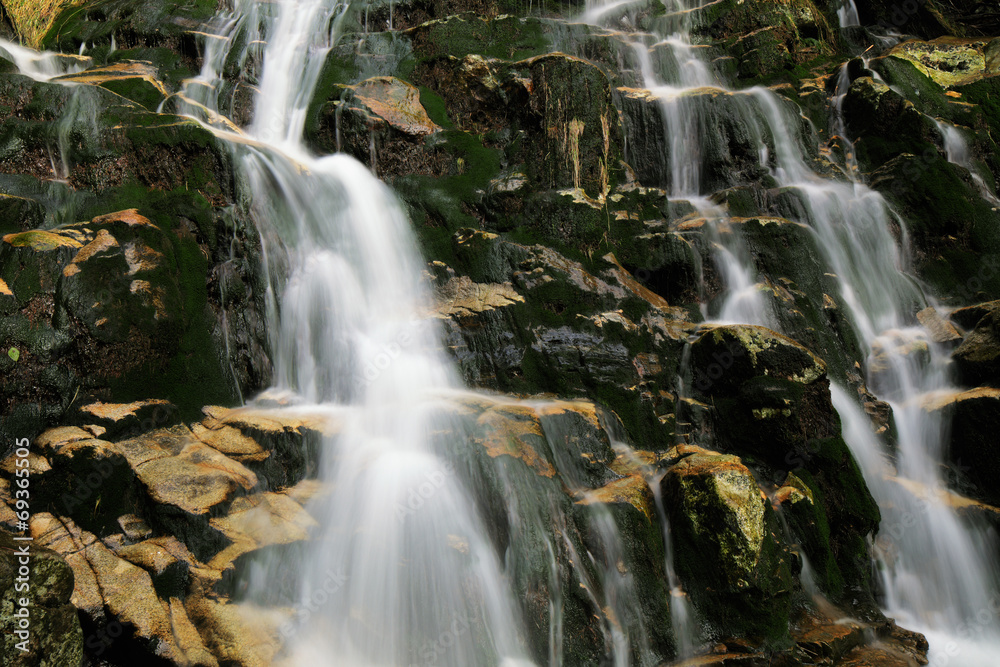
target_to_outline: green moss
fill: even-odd
[[[75,53],[82,43],[93,45],[110,43],[112,36],[127,34],[140,38],[148,45],[164,44],[171,40],[185,40],[194,46],[194,37],[188,33],[189,26],[204,24],[215,15],[219,5],[218,0],[87,0],[83,5],[60,13],[41,41],[43,48]]]
[[[548,34],[551,28],[537,18],[518,18],[514,16],[502,16],[495,19],[484,20],[473,13],[466,13],[431,22],[404,32],[413,40],[415,53],[419,59],[430,59],[442,56],[461,58],[471,54],[514,61],[546,53],[550,50]]]
[[[238,399],[238,394],[227,378],[218,347],[211,335],[210,311],[207,300],[207,279],[209,263],[198,242],[215,245],[215,223],[213,211],[199,194],[181,189],[169,192],[151,191],[135,186],[110,189],[85,213],[88,217],[105,213],[109,210],[122,210],[134,207],[167,234],[170,244],[169,271],[178,277],[177,290],[181,300],[177,306],[176,351],[165,368],[140,369],[127,377],[112,381],[111,390],[117,401],[124,402],[154,396],[166,398],[181,409],[183,419],[195,419],[205,404],[234,404]],[[186,220],[194,223],[199,237],[191,235]]]

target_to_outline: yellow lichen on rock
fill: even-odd
[[[31,48],[40,48],[45,37],[52,28],[56,20],[64,10],[85,5],[89,0],[0,0],[0,4],[8,15],[23,43]]]
[[[81,248],[83,244],[76,239],[55,232],[40,230],[29,231],[4,235],[3,241],[15,247],[29,247],[36,251],[45,252],[61,247]]]
[[[919,70],[941,86],[948,87],[968,84],[983,78],[1000,75],[1000,62],[987,56],[988,39],[965,39],[953,37],[940,37],[931,41],[910,40],[894,47],[886,54],[909,61]]]

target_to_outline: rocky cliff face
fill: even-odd
[[[774,149],[775,137],[753,134],[745,95],[706,88],[690,95],[704,125],[702,179],[731,220],[725,233],[745,241],[785,336],[761,327],[706,325],[702,307],[715,308],[724,278],[711,260],[717,240],[694,205],[668,199],[671,154],[656,92],[643,88],[636,40],[654,63],[667,56],[647,32],[685,22],[736,90],[759,84],[777,92],[817,172],[841,177],[850,164],[896,207],[898,241],[911,250],[912,272],[951,313],[949,320],[914,303],[911,323],[925,328],[924,343],[950,346],[962,393],[928,398],[922,409],[951,414],[951,501],[969,515],[1000,526],[996,437],[1000,416],[1000,42],[996,8],[977,1],[857,2],[862,26],[839,30],[836,0],[719,0],[678,18],[657,2],[636,4],[614,31],[570,21],[583,7],[504,0],[407,1],[366,5],[347,14],[347,33],[330,53],[306,121],[306,137],[316,153],[349,152],[390,185],[406,205],[422,246],[446,346],[470,387],[516,396],[559,398],[545,410],[479,398],[452,406],[475,434],[462,475],[490,508],[512,478],[564,518],[564,646],[569,664],[598,664],[607,655],[606,628],[630,622],[596,606],[583,583],[596,575],[572,557],[594,543],[589,506],[607,506],[620,530],[626,567],[653,623],[642,628],[660,661],[676,656],[660,515],[673,525],[677,571],[715,646],[699,664],[921,665],[927,644],[881,615],[870,570],[881,514],[847,445],[830,394],[830,380],[849,387],[883,440],[894,443],[891,409],[868,392],[852,324],[808,226],[794,220],[803,205],[761,166],[760,145]],[[315,480],[318,442],[337,433],[328,417],[237,406],[269,384],[266,279],[260,239],[218,138],[174,112],[183,81],[195,76],[214,0],[1,1],[4,33],[30,46],[62,51],[61,76],[42,82],[23,75],[0,49],[0,469],[0,524],[16,531],[13,438],[32,439],[32,534],[47,564],[41,643],[12,665],[96,664],[267,665],[279,660],[288,608],[249,609],[232,603],[255,552],[294,552],[315,523],[305,508],[324,488]],[[513,568],[532,627],[530,645],[544,658],[551,640],[541,554],[527,552]],[[232,127],[249,124],[259,62],[231,63],[225,92]],[[847,81],[839,112],[853,149],[837,133],[837,84],[845,63]],[[801,575],[807,561],[818,592],[838,610],[816,605]],[[957,160],[945,140],[947,128],[963,137],[968,152]],[[878,38],[888,27],[913,38],[886,49]],[[494,540],[500,549],[514,528],[497,518]],[[0,533],[0,583],[8,566]]]

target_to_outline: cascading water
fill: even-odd
[[[854,0],[842,0],[842,4],[837,10],[838,21],[841,28],[860,26],[860,21],[857,6]]]
[[[836,275],[840,293],[867,354],[867,376],[874,391],[892,405],[899,439],[895,468],[865,414],[834,379],[833,401],[844,422],[844,433],[884,514],[878,556],[887,611],[904,625],[926,633],[931,643],[931,664],[945,665],[957,655],[956,664],[975,666],[993,664],[1000,647],[1000,631],[990,603],[998,596],[995,536],[959,517],[945,501],[946,487],[940,473],[948,424],[925,406],[933,396],[956,391],[947,376],[947,352],[928,340],[912,316],[929,301],[915,280],[907,274],[905,227],[878,193],[862,184],[840,109],[849,81],[845,67],[837,86],[835,130],[843,138],[849,183],[820,176],[808,166],[798,114],[767,88],[729,92],[718,78],[705,79],[710,67],[689,62],[699,56],[687,33],[688,14],[704,3],[675,3],[674,7],[678,32],[666,40],[678,64],[672,85],[664,85],[648,63],[646,46],[637,45],[646,87],[663,97],[664,120],[670,131],[671,193],[693,199],[704,196],[691,176],[702,168],[699,144],[703,140],[696,106],[681,107],[675,100],[696,87],[712,86],[729,93],[753,98],[758,113],[745,113],[744,121],[753,135],[773,139],[773,154],[762,150],[762,162],[780,186],[799,195],[803,220],[815,236],[829,272]],[[716,252],[725,281],[727,304],[740,299],[755,269],[746,252]],[[755,314],[725,306],[721,320],[761,323],[763,308],[757,301]],[[941,127],[952,162],[965,161],[957,129]],[[839,11],[842,26],[857,25],[857,10],[850,1]],[[917,347],[928,351],[925,360],[908,353]],[[728,261],[741,266],[726,270]]]
[[[560,552],[568,560],[595,608],[606,610],[605,651],[616,665],[653,665],[663,659],[651,649],[633,580],[623,568],[622,543],[614,520],[599,502],[587,507],[594,542],[584,549],[572,535],[555,491],[541,491],[499,469],[511,545],[502,561],[462,477],[461,450],[471,439],[471,425],[461,417],[463,401],[489,401],[463,394],[440,348],[413,235],[393,194],[356,161],[342,154],[316,159],[301,144],[305,114],[327,52],[336,40],[347,6],[328,1],[245,2],[216,22],[217,37],[208,39],[204,70],[181,97],[186,111],[230,141],[251,214],[259,225],[274,289],[271,300],[275,379],[260,405],[284,404],[329,415],[332,434],[323,444],[319,475],[330,491],[309,506],[318,525],[290,583],[285,562],[263,559],[255,564],[248,598],[257,603],[298,607],[285,631],[287,661],[296,665],[529,665],[526,630],[509,581],[535,566],[525,557],[525,542],[543,539],[548,554],[549,665],[564,664]],[[252,123],[246,135],[236,134],[220,108],[223,71],[228,60],[261,72]],[[574,462],[552,445],[549,455],[569,489],[584,486]],[[335,585],[319,613],[306,612],[320,585]],[[548,443],[560,442],[559,433],[546,434]],[[544,412],[543,404],[518,407]]]
[[[702,637],[676,571],[659,474],[632,460],[650,484],[664,541],[662,559],[673,639],[656,637],[667,611],[642,606],[656,596],[635,581],[618,517],[592,491],[586,456],[568,450],[569,436],[545,416],[558,408],[552,402],[520,401],[465,393],[440,347],[415,241],[395,196],[360,164],[342,154],[317,159],[302,144],[303,125],[328,50],[337,40],[350,7],[330,0],[237,1],[233,12],[219,18],[206,42],[204,71],[177,97],[183,110],[229,141],[244,206],[258,224],[269,273],[275,380],[255,409],[279,409],[325,415],[327,423],[320,464],[325,490],[309,506],[318,526],[291,576],[288,563],[264,559],[255,564],[249,597],[254,602],[293,608],[285,633],[287,663],[299,665],[490,665],[573,664],[565,601],[574,596],[596,617],[607,663],[656,665],[672,655],[691,656]],[[848,440],[883,511],[882,535],[877,546],[888,612],[932,639],[932,664],[943,665],[958,651],[957,665],[992,665],[1000,642],[993,616],[984,621],[980,612],[995,609],[992,537],[951,511],[939,471],[947,424],[922,406],[951,391],[945,351],[930,342],[909,316],[928,301],[907,273],[906,240],[892,211],[851,166],[849,183],[820,177],[810,168],[797,114],[769,89],[729,90],[690,38],[686,15],[693,6],[673,0],[674,31],[656,43],[671,55],[663,72],[652,65],[648,45],[634,45],[645,84],[660,99],[669,146],[668,198],[704,220],[725,293],[705,314],[708,321],[779,325],[737,226],[703,181],[705,111],[724,98],[735,100],[765,168],[778,185],[795,194],[868,354],[870,385],[894,407],[900,445],[893,464],[850,392],[835,384],[832,394]],[[483,424],[470,422],[471,404],[480,412],[507,409],[535,420],[552,480],[503,467],[475,471],[463,451]],[[245,134],[228,121],[226,71],[234,68],[259,78],[252,122]],[[545,640],[529,639],[531,621],[514,593],[543,580]],[[40,56],[3,44],[22,70],[43,81],[66,71],[51,55]],[[620,459],[636,458],[606,419],[599,428]],[[596,21],[629,4],[589,5],[585,20]],[[951,160],[966,166],[959,142],[942,127]],[[811,595],[818,590],[805,568],[800,580]],[[845,69],[838,94],[849,84]],[[313,614],[320,591],[325,601]]]
[[[701,135],[708,130],[706,117],[701,106],[710,103],[714,93],[728,94],[699,51],[705,49],[691,43],[687,30],[687,19],[681,16],[676,33],[664,37],[654,46],[665,46],[669,49],[670,61],[665,68],[674,82],[663,82],[652,63],[649,47],[639,41],[632,44],[645,87],[656,97],[662,109],[668,144],[669,181],[667,185],[670,200],[688,203],[706,220],[712,239],[715,263],[729,289],[715,312],[709,312],[707,304],[703,304],[703,315],[710,321],[721,323],[746,322],[768,326],[773,324],[773,316],[755,277],[756,271],[751,264],[750,253],[740,237],[731,229],[729,218],[725,211],[710,201],[703,189]],[[687,9],[681,0],[674,0],[674,11],[681,14]]]
[[[1000,207],[1000,199],[989,187],[974,164],[968,144],[960,128],[947,122],[935,119],[935,123],[941,134],[947,159],[952,163],[962,167],[968,171],[972,179],[983,198],[996,207]]]
[[[249,136],[254,145],[232,144],[255,219],[262,223],[265,251],[282,286],[273,311],[275,386],[269,397],[300,404],[321,404],[335,413],[338,434],[324,443],[321,476],[333,490],[310,508],[320,526],[300,567],[300,591],[291,596],[309,602],[318,583],[343,572],[343,584],[320,613],[296,624],[292,664],[386,665],[416,663],[446,633],[450,643],[441,664],[474,664],[487,654],[508,661],[523,658],[517,611],[469,496],[431,445],[431,433],[445,426],[436,394],[455,386],[452,370],[437,348],[435,328],[426,320],[427,300],[407,220],[391,192],[354,159],[341,155],[316,159],[300,144],[305,111],[345,6],[333,2],[242,3],[234,17],[219,22],[228,39],[241,38],[255,45],[261,35],[272,45],[260,54],[231,54],[212,39],[204,70],[190,95],[214,112],[215,101],[200,92],[216,89],[227,56],[246,61],[262,55],[260,87]],[[402,520],[397,509],[407,503],[407,494],[430,482],[436,491],[417,514]],[[289,591],[254,590],[251,597],[266,601]],[[465,536],[465,549],[448,548],[452,536]],[[283,569],[284,563],[259,563],[264,573]],[[266,576],[257,579],[263,588],[276,580]],[[260,35],[241,33],[247,24]]]

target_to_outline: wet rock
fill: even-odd
[[[907,152],[919,154],[930,146],[929,141],[935,132],[924,117],[909,100],[893,90],[886,84],[869,76],[863,76],[853,80],[842,105],[848,131],[855,144],[860,164],[869,170],[873,170],[901,152]]]
[[[772,75],[795,64],[812,60],[821,55],[832,52],[835,42],[834,32],[825,14],[810,0],[795,0],[779,4],[754,0],[743,2],[725,0],[721,2],[708,3],[694,9],[688,17],[683,15],[676,20],[692,20],[696,31],[717,40],[737,60],[740,77],[755,79]]]
[[[536,660],[543,660],[550,650],[551,594],[559,594],[562,643],[568,659],[585,664],[597,663],[609,654],[601,635],[609,626],[645,633],[656,656],[672,655],[674,641],[667,626],[648,623],[642,619],[669,618],[669,597],[662,571],[662,539],[648,480],[654,455],[614,449],[613,436],[621,426],[615,415],[588,401],[512,401],[473,395],[462,399],[456,410],[466,421],[476,447],[462,449],[454,470],[475,493],[478,506],[488,515],[487,527],[498,549],[508,554],[507,569],[516,589],[526,591],[521,607],[528,625],[529,643]],[[603,597],[597,582],[643,592],[630,600],[641,607],[643,618],[616,615],[622,610],[613,599],[603,608],[594,603]],[[516,517],[505,512],[501,498],[515,499],[519,510]],[[578,555],[589,554],[585,562]]]
[[[1000,74],[1000,64],[993,58],[987,56],[988,39],[965,39],[953,37],[940,37],[928,42],[914,40],[906,41],[890,49],[886,55],[902,58],[914,64],[916,68],[943,87],[957,86],[971,83],[983,78]]]
[[[664,119],[664,106],[676,108],[675,113],[691,127],[673,128],[674,132],[688,132],[700,137],[702,162],[700,180],[702,190],[712,191],[754,182],[762,178],[766,173],[761,166],[759,148],[761,143],[769,145],[773,142],[764,129],[767,125],[759,114],[759,108],[747,94],[730,92],[713,88],[696,89],[677,95],[659,95],[655,91],[619,88],[624,128],[629,137],[643,136],[643,142],[630,147],[627,158],[642,186],[671,187],[671,162],[682,158],[669,154],[671,144]]]
[[[953,313],[952,318],[972,325],[967,327],[969,331],[953,354],[954,361],[963,382],[973,386],[983,384],[1000,387],[1000,302],[992,302],[965,309],[961,312]]]
[[[159,77],[158,69],[147,61],[123,60],[107,66],[90,68],[78,73],[65,75],[56,78],[54,81],[79,83],[100,86],[134,101],[151,111],[156,111],[160,105],[170,94]]]
[[[0,627],[4,664],[10,667],[52,667],[82,664],[84,648],[84,636],[76,609],[69,601],[74,587],[74,572],[59,554],[37,543],[14,540],[12,535],[0,529]],[[27,632],[23,637],[14,633],[18,630],[23,630],[15,613],[21,614],[22,607],[28,615]],[[18,571],[26,561],[31,572],[25,577]],[[17,555],[24,546],[28,551],[29,557],[24,561]],[[27,606],[21,605],[21,600],[27,601]],[[26,581],[31,588],[23,588]]]
[[[712,610],[713,619],[724,632],[765,641],[781,641],[787,630],[792,575],[785,547],[777,536],[780,532],[776,517],[750,470],[737,457],[691,447],[677,453],[681,458],[668,469],[663,481],[663,491],[675,535],[674,542],[682,578],[697,607]],[[716,614],[724,603],[726,611]]]
[[[936,309],[931,306],[917,313],[917,318],[921,325],[927,330],[930,335],[930,339],[937,343],[948,343],[961,340],[962,336],[954,326],[938,313]]]
[[[860,471],[840,433],[840,422],[831,402],[825,362],[793,340],[762,327],[737,325],[708,327],[691,345],[692,387],[699,402],[689,404],[679,420],[689,422],[688,435],[695,443],[706,437],[714,437],[714,447],[740,456],[764,478],[784,479],[787,472],[792,472],[813,491],[817,511],[805,513],[801,531],[812,558],[822,563],[822,588],[836,600],[849,599],[863,616],[878,613],[867,581],[858,569],[858,562],[846,554],[856,552],[866,555],[865,535],[876,530],[880,519],[878,507],[868,491]],[[828,523],[829,532],[821,528]]]
[[[890,159],[872,174],[872,186],[883,193],[905,218],[914,249],[914,263],[918,274],[933,286],[936,292],[953,305],[965,305],[971,302],[986,300],[1000,289],[1000,254],[996,253],[1000,242],[1000,213],[984,199],[971,180],[931,147],[917,154],[906,153]]]
[[[502,240],[495,235],[469,231],[456,237],[455,269],[482,285],[512,285],[506,304],[458,312],[449,309],[446,295],[443,305],[453,323],[446,342],[472,384],[517,393],[557,392],[561,395],[589,395],[599,397],[619,413],[635,416],[629,422],[630,435],[645,448],[659,448],[672,420],[674,396],[668,378],[676,363],[689,325],[686,314],[638,282],[611,257],[599,259],[593,273],[585,266],[543,246],[525,246]]]
[[[995,483],[996,475],[1000,473],[1000,451],[998,451],[996,434],[1000,428],[1000,389],[983,387],[960,392],[930,396],[921,404],[924,410],[942,415],[951,422],[950,437],[945,455],[958,474],[959,479],[967,479],[971,485],[968,495],[995,505],[1000,505],[1000,491]]]

